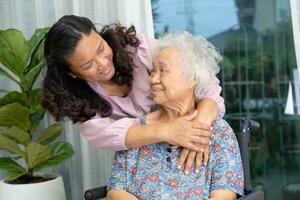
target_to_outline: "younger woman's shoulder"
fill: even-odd
[[[153,56],[155,52],[157,44],[157,40],[154,39],[146,36],[142,34],[138,34],[137,37],[139,40],[139,46],[135,47],[129,46],[129,45],[126,47],[129,52],[133,53],[133,56],[134,60],[139,60],[147,69],[151,71],[152,70]]]

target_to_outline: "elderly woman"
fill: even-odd
[[[213,123],[213,135],[211,136],[210,159],[206,166],[202,167],[200,171],[192,172],[188,174],[184,173],[176,167],[176,162],[181,149],[173,147],[166,143],[162,143],[152,144],[142,147],[125,151],[116,152],[115,159],[113,165],[112,174],[108,188],[108,199],[207,199],[205,198],[226,200],[236,199],[236,194],[243,194],[243,176],[242,165],[237,141],[233,131],[226,121],[219,118]],[[159,40],[159,50],[154,60],[154,68],[151,74],[150,80],[152,89],[154,102],[161,106],[158,110],[136,120],[136,124],[158,124],[170,121],[192,112],[195,110],[196,103],[210,80],[219,70],[218,62],[222,59],[213,46],[206,39],[199,37],[194,37],[188,33],[184,33],[178,36],[168,35]]]

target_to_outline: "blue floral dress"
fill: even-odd
[[[187,199],[205,199],[209,197],[211,191],[218,189],[228,190],[238,194],[243,195],[243,169],[238,144],[234,133],[232,129],[226,121],[221,119],[217,119],[214,124],[213,129],[213,133],[211,137],[210,158],[208,164],[202,167],[198,174],[192,171],[186,176],[182,170],[177,169],[176,163],[180,154],[180,148],[175,149],[166,143],[162,143],[152,144],[139,148],[116,152],[113,164],[111,177],[108,186],[108,190],[116,189],[120,190],[124,190],[134,195],[139,199],[164,199],[168,200]],[[138,123],[145,123],[144,117],[138,119]]]

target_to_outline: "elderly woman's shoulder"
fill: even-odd
[[[217,118],[214,123],[213,126],[213,133],[218,136],[235,136],[235,134],[232,128],[227,121],[221,118]]]
[[[214,121],[214,122],[213,126],[217,126],[228,127],[229,126],[230,127],[229,123],[224,119],[219,117]]]

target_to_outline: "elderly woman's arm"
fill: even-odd
[[[213,199],[221,199],[227,200],[236,199],[236,194],[243,195],[244,185],[244,181],[243,168],[239,149],[237,140],[235,135],[232,129],[229,125],[225,120],[218,120],[214,126],[212,138],[212,157],[210,160],[210,164],[212,164],[211,174],[210,197]]]
[[[109,192],[108,190],[107,196],[107,200],[121,200],[119,199],[126,200],[137,200],[137,198],[133,195],[123,190],[110,190]]]
[[[127,157],[127,152],[125,151],[119,151],[115,153],[115,154],[112,167],[112,173],[108,183],[107,188],[108,193],[107,194],[107,198],[112,200],[117,199],[115,200],[124,199],[136,199],[134,196],[126,191],[128,189],[127,186],[127,161],[126,163]]]

